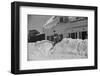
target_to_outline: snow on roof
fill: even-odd
[[[53,16],[42,26],[46,29],[49,29],[56,25],[57,24],[53,21],[55,21],[54,17],[55,19],[55,16]],[[51,23],[53,22],[55,23],[53,24],[49,24]]]

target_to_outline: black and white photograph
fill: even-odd
[[[37,73],[52,72],[67,71],[82,70],[93,69],[97,69],[97,7],[91,6],[72,5],[56,4],[41,3],[21,2],[12,2],[11,6],[11,31],[12,37],[11,35],[12,40],[11,59],[11,72],[15,74]]]
[[[28,52],[27,59],[28,61],[37,60],[51,60],[71,59],[81,59],[88,58],[88,17],[72,16],[63,16],[47,15],[40,15],[28,14],[27,16],[28,24],[27,28],[28,34],[27,52]]]

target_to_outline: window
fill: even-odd
[[[63,17],[60,17],[60,23],[63,23]]]

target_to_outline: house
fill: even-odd
[[[87,39],[88,37],[88,18],[86,17],[82,17],[68,16],[53,16],[44,24],[43,29],[43,31],[45,35],[45,39],[52,41],[58,42],[62,40],[61,39],[65,38],[80,39]]]

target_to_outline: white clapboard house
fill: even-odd
[[[43,31],[45,35],[45,39],[52,41],[54,41],[58,42],[62,40],[63,38],[67,38],[80,39],[87,39],[88,37],[88,18],[86,17],[82,17],[68,16],[52,16],[43,26]]]

